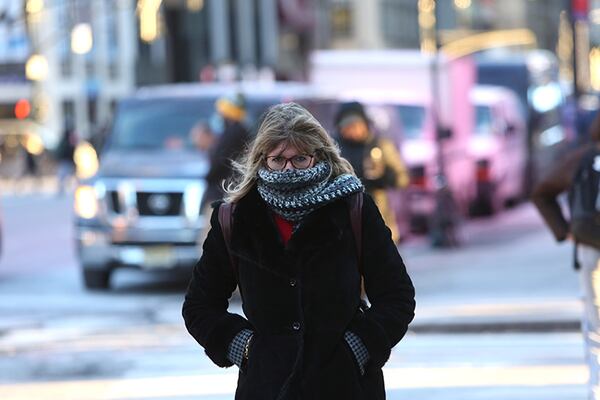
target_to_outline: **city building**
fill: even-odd
[[[137,70],[138,83],[145,84],[164,82],[179,82],[250,79],[303,79],[303,68],[311,43],[315,22],[314,8],[308,2],[296,0],[167,0],[162,1],[140,0],[138,4],[140,29],[139,54]]]
[[[52,149],[56,146],[66,125],[71,123],[82,138],[88,138],[108,123],[110,113],[115,101],[132,90],[135,85],[134,65],[136,54],[135,10],[133,0],[0,0],[0,104],[3,108],[3,126],[12,132],[39,137],[46,148]],[[12,111],[19,100],[26,101],[29,105],[27,115],[16,116]]]
[[[13,114],[17,100],[26,99],[31,105],[30,119],[40,123],[39,132],[47,146],[54,147],[66,123],[72,121],[83,137],[88,137],[108,123],[114,102],[137,86],[176,82],[276,79],[302,80],[307,78],[309,53],[312,49],[393,48],[415,48],[430,49],[435,45],[433,27],[438,29],[438,44],[444,45],[458,39],[482,32],[526,29],[530,33],[535,46],[563,54],[563,63],[568,64],[570,56],[567,3],[562,0],[531,1],[511,0],[288,0],[0,0],[0,120]],[[589,28],[591,40],[590,61],[594,66],[600,65],[600,0],[590,0]],[[600,90],[600,76],[592,76],[592,85]],[[431,13],[433,3],[438,9]]]
[[[6,131],[10,125],[9,120],[15,119],[14,110],[17,102],[21,99],[31,99],[31,87],[25,76],[25,64],[29,55],[29,43],[22,5],[18,1],[0,0],[0,119],[0,130]]]

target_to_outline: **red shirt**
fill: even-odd
[[[285,246],[290,239],[292,235],[293,229],[293,224],[279,215],[274,212],[274,219],[283,242]]]

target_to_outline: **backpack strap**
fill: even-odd
[[[362,217],[363,195],[362,191],[349,196],[348,203],[352,228],[355,241],[359,273],[360,275],[360,300],[359,309],[363,312],[368,310],[369,306],[364,285],[364,278],[362,264]]]
[[[361,191],[350,196],[349,201],[350,215],[352,228],[356,245],[357,256],[358,260],[359,270],[362,276],[362,216],[363,194]]]
[[[232,232],[233,218],[233,213],[235,209],[235,203],[231,203],[225,202],[220,205],[218,212],[218,218],[221,228],[224,240],[230,261],[230,263],[234,277],[237,281],[237,275],[238,269],[237,260],[233,256],[230,248]]]

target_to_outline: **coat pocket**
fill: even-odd
[[[322,366],[313,372],[312,378],[306,384],[307,398],[322,400],[333,399],[362,400],[366,400],[360,376],[358,371],[358,367],[349,348],[342,339],[336,346],[331,356]]]
[[[294,360],[291,355],[295,354],[295,347],[288,349],[278,337],[261,334],[257,334],[253,340],[250,347],[247,361],[244,369],[240,373],[238,383],[238,388],[236,394],[236,399],[276,399],[287,377],[290,375]]]

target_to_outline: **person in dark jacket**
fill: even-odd
[[[340,156],[339,149],[321,125],[307,110],[292,102],[271,107],[264,116],[255,139],[244,159],[236,164],[240,176],[228,188],[226,201],[235,204],[230,241],[225,242],[218,215],[222,203],[216,203],[211,219],[211,229],[204,243],[202,256],[195,268],[186,294],[182,312],[188,331],[204,349],[207,356],[219,367],[239,366],[239,374],[235,400],[329,400],[333,399],[358,400],[386,399],[382,369],[395,345],[401,340],[414,316],[414,289],[402,259],[375,204],[353,172],[351,165]],[[361,242],[356,243],[348,200],[357,194],[363,197]],[[244,316],[227,312],[228,300],[237,286],[240,291]],[[361,307],[361,275],[371,307]]]
[[[335,123],[342,156],[348,159],[360,180],[364,183],[367,192],[372,195],[382,214],[385,222],[392,232],[392,236],[395,243],[400,241],[400,234],[396,220],[396,214],[389,203],[386,190],[407,187],[409,183],[409,175],[398,151],[393,143],[387,139],[375,136],[370,127],[370,122],[361,103],[355,102],[349,102],[341,105],[335,117]]]
[[[600,112],[598,112],[590,128],[590,142],[572,151],[556,164],[536,186],[532,193],[532,200],[558,242],[569,240],[574,241],[569,229],[569,223],[562,210],[558,200],[559,195],[569,190],[581,161],[591,150],[594,146],[600,149]],[[600,250],[583,244],[577,244],[577,261],[580,267],[580,281],[584,292],[585,314],[582,320],[582,327],[585,337],[588,364],[590,369],[589,392],[589,399],[597,399],[600,392],[600,364],[598,358],[600,351],[600,286],[597,281],[600,273]]]
[[[67,182],[75,175],[75,166],[74,155],[76,147],[78,143],[78,139],[76,131],[71,121],[67,120],[64,131],[56,151],[56,157],[58,164],[57,172],[58,182],[58,194],[60,195],[64,194],[68,186]]]
[[[245,101],[242,95],[238,94],[233,96],[228,96],[218,99],[215,105],[216,111],[211,129],[216,136],[216,140],[209,152],[210,156],[210,168],[205,178],[208,186],[203,198],[203,209],[213,201],[221,199],[224,195],[223,188],[223,182],[231,177],[233,171],[231,161],[237,158],[244,150],[245,146],[249,139],[249,133],[243,123],[246,114],[245,105]]]

